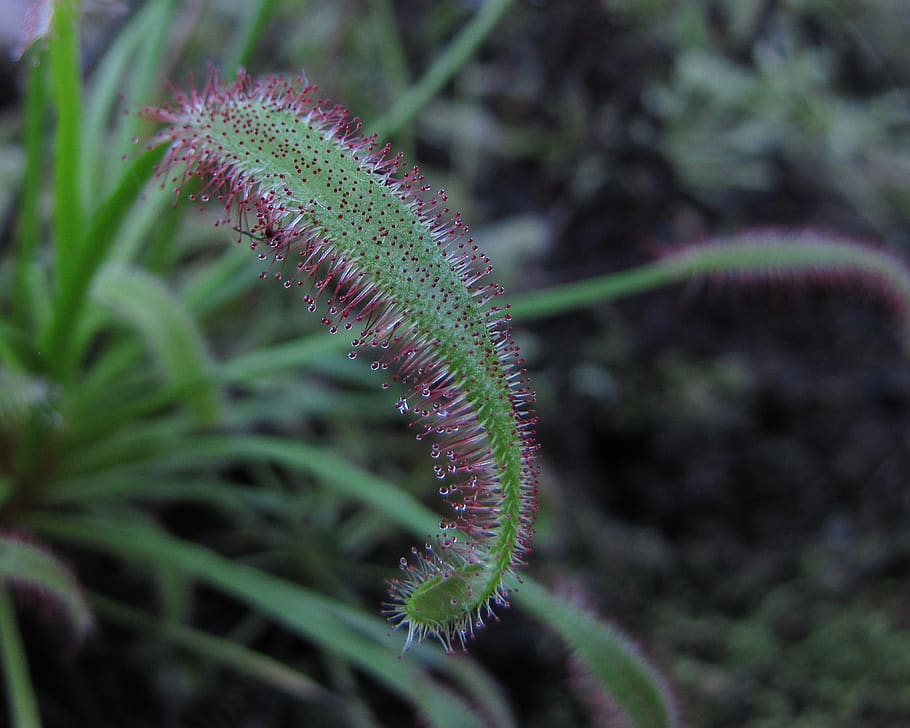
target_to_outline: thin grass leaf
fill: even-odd
[[[194,478],[167,478],[145,475],[132,469],[125,468],[62,482],[56,490],[48,496],[46,501],[57,506],[82,502],[111,502],[121,499],[134,499],[150,503],[174,503],[185,502],[202,504],[231,514],[233,518],[240,518],[246,513],[256,512],[274,516],[281,516],[287,512],[287,496],[271,489],[241,485],[225,480]]]
[[[254,568],[226,559],[207,549],[174,538],[155,528],[100,518],[44,514],[27,519],[31,526],[49,535],[87,547],[115,553],[120,557],[149,563],[170,564],[203,583],[229,595],[270,617],[278,623],[329,651],[341,655],[419,709],[434,726],[482,726],[482,721],[464,701],[439,684],[414,663],[400,660],[391,649],[353,631],[334,615],[346,605]],[[394,640],[396,646],[401,647],[401,640]]]
[[[26,658],[11,596],[8,587],[0,584],[0,657],[2,661],[9,707],[10,724],[19,728],[41,728],[41,723],[37,701],[31,681]]]
[[[148,614],[97,594],[91,594],[90,600],[98,616],[137,631],[163,639],[214,664],[229,668],[258,681],[282,691],[299,700],[312,701],[331,701],[336,708],[343,708],[343,704],[337,697],[309,677],[272,658],[248,648],[234,641],[206,633],[178,623],[160,620]]]
[[[223,67],[228,75],[233,75],[239,68],[248,66],[259,42],[278,6],[277,0],[260,0],[254,8],[251,2],[243,12],[243,16],[237,26],[237,32],[226,55]],[[296,10],[301,13],[305,4],[298,2]]]
[[[180,401],[184,400],[196,383],[182,380],[175,383],[164,383],[137,337],[124,334],[120,337],[110,335],[107,340],[109,344],[100,351],[98,359],[78,387],[68,388],[65,403],[65,416],[70,425],[68,440],[75,446],[102,440],[117,430],[151,416],[165,413]]]
[[[411,80],[405,52],[406,45],[402,42],[401,35],[392,0],[369,0],[370,21],[374,27],[372,35],[377,45],[377,58],[384,87],[391,98],[401,98],[407,93]],[[409,158],[415,158],[414,129],[407,125],[401,125],[397,131],[396,146]]]
[[[329,337],[322,335],[311,335],[291,341],[260,349],[241,355],[218,365],[218,376],[224,381],[240,383],[249,382],[284,371],[300,368],[325,360],[332,355],[350,346],[349,342],[337,337]]]
[[[415,117],[424,106],[432,100],[449,80],[461,69],[492,31],[511,5],[512,0],[489,0],[482,4],[477,12],[447,47],[442,52],[422,77],[379,119],[369,126],[371,131],[377,134],[379,138],[388,138],[397,132],[402,126]]]
[[[144,153],[124,173],[118,186],[93,216],[89,226],[82,234],[78,248],[79,254],[73,262],[72,274],[61,281],[61,286],[55,298],[52,319],[43,339],[50,366],[64,380],[69,379],[79,356],[73,350],[73,338],[83,317],[83,310],[87,295],[96,273],[106,256],[118,233],[122,221],[153,173],[162,156],[162,150],[155,149]]]
[[[308,473],[343,495],[353,498],[424,537],[435,528],[439,520],[435,513],[392,483],[359,468],[341,455],[332,451],[276,437],[249,435],[217,435],[195,438],[192,442],[178,443],[168,452],[168,463],[174,467],[197,466],[242,461],[260,461],[269,462]]]
[[[16,322],[23,327],[36,326],[35,312],[27,304],[35,297],[30,285],[35,281],[30,271],[36,264],[35,252],[41,239],[41,221],[39,203],[45,172],[45,128],[46,100],[44,64],[32,63],[29,71],[26,89],[25,112],[23,123],[23,141],[26,160],[19,211],[15,257],[15,267],[12,289],[12,303]]]
[[[137,50],[147,46],[149,38],[168,26],[169,3],[159,1],[144,4],[117,35],[112,43],[106,50],[93,74],[91,86],[86,95],[85,106],[85,119],[82,152],[84,169],[94,185],[93,189],[107,193],[109,189],[108,173],[121,163],[121,156],[128,151],[124,144],[132,142],[124,129],[114,143],[101,131],[108,128],[116,106],[122,94],[128,89],[134,103],[138,99],[147,100],[145,95],[137,96],[139,90],[130,78],[130,73],[135,74]]]
[[[68,1],[55,4],[53,14],[53,29],[48,38],[53,96],[57,117],[57,125],[54,146],[54,246],[57,282],[61,290],[67,288],[67,283],[76,273],[74,263],[79,254],[79,246],[82,241],[83,223],[82,177],[80,150],[81,146],[81,88],[79,42],[79,2]]]
[[[37,356],[31,340],[22,330],[7,322],[0,320],[0,360],[5,366],[18,371],[36,370]]]
[[[92,291],[92,300],[107,307],[111,314],[137,331],[162,370],[166,380],[173,383],[188,379],[198,383],[187,395],[186,405],[201,424],[210,424],[216,421],[220,412],[219,392],[214,380],[210,377],[211,359],[205,342],[192,315],[176,295],[158,279],[143,271],[116,266],[107,266],[100,274]]]
[[[60,466],[59,475],[61,479],[103,471],[113,467],[128,465],[150,469],[156,466],[164,467],[169,461],[169,453],[179,448],[181,442],[186,443],[195,433],[197,429],[195,422],[188,413],[175,413],[143,421],[134,422],[131,427],[115,431],[101,439],[85,443],[77,449],[69,451],[68,456]]]
[[[169,76],[169,69],[177,56],[170,44],[175,37],[175,26],[173,20],[179,6],[177,0],[157,0],[154,4],[154,17],[145,25],[142,39],[132,60],[129,76],[126,80],[129,85],[130,99],[135,103],[145,103],[157,97],[164,84],[163,80]],[[117,149],[116,158],[130,152],[129,147],[134,139],[145,138],[151,127],[147,121],[134,114],[122,118],[124,129],[118,136],[123,146]]]
[[[208,317],[223,307],[240,299],[243,294],[253,289],[260,281],[256,275],[251,275],[248,252],[238,247],[227,250],[216,259],[201,267],[184,282],[183,295],[187,305],[194,314],[201,318]]]

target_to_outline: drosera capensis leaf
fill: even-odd
[[[764,282],[777,286],[788,284],[806,285],[826,284],[842,288],[858,288],[871,297],[886,302],[900,319],[906,337],[910,338],[910,268],[902,257],[883,247],[823,230],[810,228],[760,228],[705,239],[660,250],[658,260],[640,266],[520,295],[513,299],[513,317],[523,321],[561,314],[690,280],[707,278],[738,283]]]
[[[463,644],[495,606],[508,604],[504,580],[521,563],[530,546],[536,505],[536,478],[533,395],[511,334],[509,307],[496,304],[502,288],[488,279],[493,268],[471,239],[460,215],[449,210],[445,190],[433,191],[416,166],[405,170],[401,156],[377,145],[376,137],[359,135],[360,123],[342,108],[316,99],[314,87],[276,76],[255,81],[241,70],[233,83],[223,81],[213,72],[203,89],[176,93],[173,105],[145,110],[144,116],[166,124],[151,143],[169,147],[160,171],[179,195],[192,177],[201,179],[202,190],[188,196],[201,202],[217,200],[227,213],[223,225],[240,229],[240,237],[271,270],[260,277],[273,277],[288,289],[299,290],[310,313],[322,310],[322,320],[331,333],[348,332],[352,336],[350,358],[367,355],[372,367],[407,389],[396,406],[416,417],[417,439],[429,438],[441,494],[451,500],[455,516],[441,519],[441,533],[401,561],[402,577],[390,581],[389,621],[408,630],[405,649],[431,635],[451,651],[455,642]]]
[[[47,615],[63,614],[71,627],[76,641],[81,640],[93,628],[94,618],[75,576],[68,567],[46,548],[33,543],[14,533],[0,533],[0,585],[12,587],[14,591],[19,590],[27,597],[29,602],[38,604],[40,613]]]

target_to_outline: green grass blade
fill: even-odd
[[[16,264],[12,289],[15,320],[23,327],[35,324],[34,313],[28,305],[33,296],[30,288],[33,278],[30,271],[36,264],[35,252],[41,239],[41,221],[39,205],[39,199],[43,186],[44,170],[46,96],[44,64],[33,62],[29,71],[26,94],[23,136],[26,163],[23,181],[17,231]]]
[[[304,367],[323,360],[331,354],[350,347],[350,341],[340,337],[325,336],[320,333],[243,354],[219,365],[218,374],[226,380],[235,382],[252,381],[281,371]]]
[[[168,76],[168,69],[172,66],[174,59],[168,56],[172,41],[176,35],[173,19],[178,7],[178,0],[157,0],[150,11],[154,16],[144,29],[142,40],[132,61],[128,80],[130,96],[134,103],[145,105],[156,101],[164,85],[164,81]],[[117,155],[128,154],[134,138],[146,139],[152,128],[151,123],[135,114],[131,114],[122,118],[125,127],[118,137],[123,146],[118,149]]]
[[[107,308],[114,317],[126,323],[138,332],[165,375],[166,382],[178,383],[187,378],[197,384],[186,393],[186,404],[200,423],[211,424],[217,420],[220,409],[219,392],[214,380],[210,375],[211,361],[206,344],[193,316],[179,298],[158,279],[141,270],[109,265],[100,273],[92,292],[92,299]]]
[[[634,646],[615,629],[528,579],[523,582],[511,599],[554,630],[570,647],[576,656],[609,696],[626,714],[635,728],[663,728],[677,725],[676,712],[663,681]]]
[[[215,464],[241,460],[271,462],[308,473],[345,496],[350,497],[385,515],[392,521],[406,526],[423,537],[434,530],[440,518],[431,510],[393,484],[358,467],[341,455],[331,451],[276,437],[253,435],[220,435],[196,438],[191,442],[176,446],[168,455],[168,461],[172,466]]]
[[[170,504],[181,502],[199,503],[213,509],[227,512],[236,520],[250,513],[260,513],[272,516],[280,516],[287,513],[288,497],[274,490],[243,485],[223,480],[208,480],[201,477],[185,478],[169,478],[150,476],[144,469],[116,468],[107,471],[62,482],[58,488],[46,498],[46,502],[56,505],[64,505],[82,502],[112,501],[118,499],[135,499],[150,503],[160,502]]]
[[[147,152],[140,156],[124,174],[117,188],[95,214],[78,247],[80,254],[74,262],[72,274],[62,281],[54,301],[54,309],[50,327],[44,339],[51,369],[64,379],[69,378],[75,365],[75,354],[72,349],[72,343],[78,326],[82,319],[87,294],[96,273],[111,247],[124,217],[152,175],[165,150],[159,148]]]
[[[161,638],[214,664],[227,667],[302,700],[331,700],[336,703],[339,699],[309,677],[270,657],[225,638],[214,636],[175,622],[163,621],[145,613],[99,595],[90,595],[91,602],[100,617],[141,632]]]
[[[257,45],[264,31],[278,6],[277,0],[259,0],[258,6],[254,8],[250,5],[238,27],[239,32],[233,43],[230,51],[227,55],[224,64],[224,72],[227,77],[233,76],[239,67],[245,67],[250,63]],[[302,3],[298,3],[298,12],[302,10]]]
[[[399,660],[389,643],[401,648],[402,640],[391,637],[384,646],[356,632],[335,616],[344,604],[254,568],[228,560],[205,548],[176,539],[155,528],[99,518],[47,514],[28,518],[30,525],[49,535],[87,547],[114,553],[123,558],[173,566],[203,583],[235,598],[269,617],[293,632],[348,660],[418,708],[432,724],[443,727],[480,726],[482,722],[463,701],[438,684],[414,662]]]
[[[37,355],[34,349],[32,340],[20,329],[0,319],[0,361],[6,366],[17,371],[33,371],[37,368]]]
[[[404,125],[417,115],[422,108],[433,99],[440,90],[463,66],[488,36],[511,5],[512,0],[488,0],[438,57],[427,71],[383,116],[370,126],[371,131],[377,133],[380,139],[386,138],[394,134]]]
[[[60,472],[60,477],[74,477],[126,465],[134,467],[159,468],[169,462],[168,454],[193,437],[195,431],[194,424],[189,415],[181,412],[136,422],[131,427],[111,432],[105,437],[92,442],[88,442],[68,456]]]
[[[41,728],[41,722],[36,697],[31,683],[25,652],[16,620],[14,607],[8,586],[0,584],[0,649],[6,685],[11,725],[21,728]]]
[[[104,54],[92,78],[91,86],[86,96],[83,147],[83,168],[94,189],[109,192],[109,182],[106,175],[121,162],[120,156],[127,151],[126,144],[132,144],[126,130],[112,145],[109,137],[103,133],[108,127],[121,94],[129,91],[131,104],[147,103],[152,100],[144,95],[149,89],[138,89],[129,77],[129,71],[135,72],[137,49],[146,46],[149,37],[168,25],[168,9],[167,4],[160,1],[149,2],[139,9],[117,36]]]
[[[184,297],[191,310],[199,317],[203,318],[236,301],[245,293],[261,282],[256,273],[251,273],[249,251],[242,249],[238,246],[228,249],[215,260],[200,268],[188,277],[183,287]]]
[[[54,247],[58,285],[63,289],[65,281],[74,275],[74,263],[79,253],[78,247],[82,239],[83,225],[82,175],[80,161],[81,135],[81,87],[79,45],[79,3],[73,0],[55,3],[53,11],[53,29],[48,38],[53,96],[57,114],[57,126],[54,147]]]

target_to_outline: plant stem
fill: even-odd
[[[686,278],[692,273],[667,267],[658,261],[628,270],[604,275],[525,294],[512,298],[512,315],[517,320],[540,319],[654,289]]]

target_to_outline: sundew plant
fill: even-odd
[[[445,190],[433,191],[415,166],[398,178],[401,156],[376,147],[375,137],[358,138],[359,126],[340,107],[318,108],[310,96],[316,90],[277,78],[255,82],[242,72],[231,86],[213,77],[202,91],[179,95],[176,106],[146,111],[146,116],[169,124],[156,143],[170,143],[164,171],[180,188],[195,176],[203,177],[203,199],[215,195],[242,224],[261,260],[275,264],[273,276],[287,288],[305,289],[302,299],[310,312],[326,311],[321,320],[331,333],[353,332],[351,360],[363,351],[373,359],[371,370],[394,370],[391,380],[410,390],[395,406],[403,413],[410,411],[420,418],[419,440],[435,436],[431,453],[441,495],[452,497],[456,519],[441,524],[448,534],[425,546],[413,563],[403,560],[404,579],[394,581],[389,609],[392,622],[408,627],[405,649],[428,634],[438,638],[449,652],[455,637],[462,643],[492,610],[491,601],[503,606],[508,599],[504,582],[529,548],[536,505],[536,473],[531,390],[510,332],[508,310],[488,303],[502,292],[500,285],[485,280],[494,270],[472,239],[459,215],[450,213]]]
[[[521,352],[522,325],[692,279],[803,289],[819,284],[864,291],[891,304],[897,329],[910,320],[910,274],[900,254],[817,227],[767,226],[666,246],[652,263],[571,283],[506,290],[496,262],[454,200],[466,198],[456,176],[439,183],[413,161],[423,153],[413,125],[460,78],[517,3],[487,0],[469,17],[444,7],[437,16],[445,38],[410,80],[405,29],[398,27],[394,3],[377,0],[350,26],[347,3],[326,4],[307,18],[312,78],[270,64],[278,27],[306,11],[267,0],[220,13],[158,0],[131,8],[63,1],[31,3],[19,65],[24,95],[15,142],[23,151],[0,279],[0,646],[9,718],[15,726],[152,723],[244,718],[264,724],[503,726],[529,724],[529,709],[506,686],[527,652],[557,653],[567,699],[543,719],[595,724],[618,720],[640,727],[676,725],[681,721],[673,689],[637,643],[597,615],[596,600],[546,544],[552,524],[546,497],[546,450],[537,441],[536,374]],[[317,60],[335,44],[378,58],[392,101],[383,114],[378,97],[348,111],[314,85],[323,70],[333,93],[355,92],[368,59],[351,58],[351,79],[338,80]],[[225,37],[213,52],[206,27]],[[516,279],[515,261],[503,265],[504,278]]]

